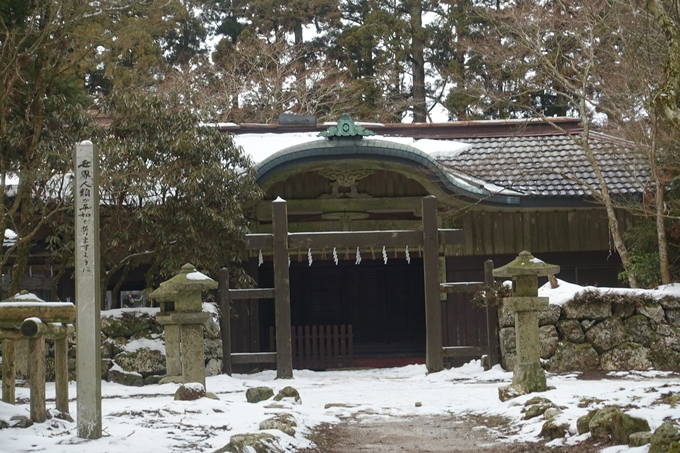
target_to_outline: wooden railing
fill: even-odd
[[[352,326],[339,325],[329,326],[292,326],[291,332],[293,367],[297,369],[323,370],[331,368],[345,368],[353,366],[353,339]],[[275,349],[275,334],[274,327],[270,327],[270,348]]]

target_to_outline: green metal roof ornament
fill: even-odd
[[[365,136],[373,136],[376,134],[372,131],[367,129],[360,125],[355,124],[349,115],[345,113],[341,115],[340,119],[338,121],[336,126],[331,126],[325,131],[319,133],[318,136],[325,137],[330,140],[337,139],[353,139],[358,140]]]

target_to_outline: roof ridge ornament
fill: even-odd
[[[330,141],[337,138],[342,139],[351,139],[358,140],[366,136],[375,136],[374,132],[356,124],[347,113],[341,115],[340,119],[338,121],[336,126],[331,126],[325,131],[320,132],[317,136],[328,138]]]

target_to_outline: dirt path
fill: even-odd
[[[453,453],[542,453],[556,450],[539,443],[503,443],[498,436],[484,426],[501,427],[507,420],[485,420],[480,417],[455,417],[451,416],[441,417],[424,416],[403,418],[364,418],[360,421],[351,418],[336,425],[321,425],[310,437],[318,447],[301,451],[301,453],[347,453],[351,452],[370,453]],[[582,445],[577,447],[559,448],[563,452],[592,452],[593,445]]]

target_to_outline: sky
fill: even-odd
[[[97,441],[77,438],[77,424],[55,418],[25,429],[13,428],[0,430],[0,451],[13,453],[43,451],[58,453],[147,453],[151,451],[213,451],[226,445],[232,435],[259,431],[259,423],[281,412],[291,414],[297,423],[296,434],[291,436],[275,430],[265,431],[275,436],[282,451],[291,452],[311,445],[305,436],[320,423],[338,423],[342,418],[353,417],[360,423],[377,417],[386,420],[422,415],[463,416],[470,414],[503,416],[511,420],[512,430],[497,442],[537,442],[544,418],[523,420],[522,404],[537,393],[502,402],[498,398],[498,388],[512,382],[512,374],[497,366],[485,372],[478,359],[459,367],[428,375],[424,364],[394,368],[324,371],[295,370],[293,380],[276,380],[276,371],[268,370],[253,374],[216,375],[206,378],[207,390],[216,394],[220,400],[204,398],[194,401],[174,401],[173,396],[179,384],[171,384],[130,387],[108,382],[102,384],[103,437]],[[565,445],[584,441],[590,434],[577,435],[576,420],[590,410],[608,405],[625,406],[628,414],[646,419],[653,431],[668,417],[680,421],[680,410],[659,402],[664,394],[680,392],[680,374],[649,370],[632,372],[610,372],[601,380],[581,380],[578,373],[547,374],[547,383],[555,389],[538,394],[565,408],[556,421],[569,424],[569,433],[565,438],[552,441],[551,445]],[[289,385],[300,391],[301,404],[286,398],[274,408],[271,400],[253,404],[246,401],[246,389],[259,386],[269,386],[276,392]],[[29,389],[16,388],[18,404],[12,405],[0,402],[0,420],[10,421],[12,415],[29,415]],[[555,303],[562,303],[585,288],[560,281],[560,288],[541,287],[540,294]],[[638,290],[655,297],[680,293],[680,285],[669,285],[656,290]],[[604,453],[647,453],[648,446],[633,448],[617,446],[602,449]],[[71,415],[76,418],[77,384],[71,381],[69,389]],[[54,383],[47,383],[48,410],[54,411]],[[133,344],[128,347],[152,346],[161,349],[163,345]],[[599,291],[621,291],[621,289],[588,288]],[[115,309],[106,315],[117,316],[123,311]]]

